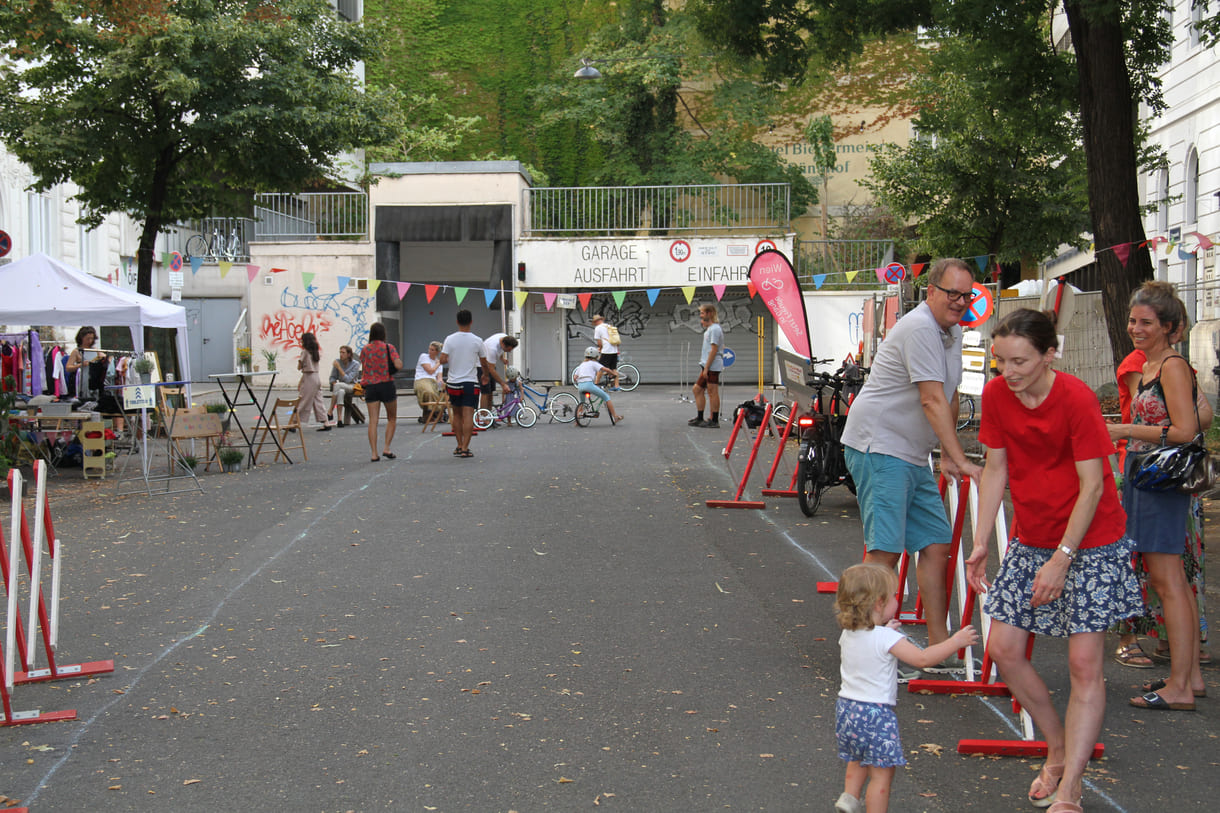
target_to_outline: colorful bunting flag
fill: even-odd
[[[659,288],[646,289],[648,290],[646,292],[649,300],[650,306],[655,305],[657,299],[662,289]]]
[[[369,293],[371,297],[375,297],[376,293],[380,286],[383,280],[374,279],[368,280],[368,287]]]
[[[1125,269],[1127,265],[1131,250],[1131,244],[1124,244],[1114,247],[1114,252],[1116,256],[1120,261]]]
[[[411,287],[411,283],[407,282],[397,281],[395,284],[397,291],[398,299],[401,301]]]
[[[193,274],[197,274],[198,270],[199,270],[203,263],[203,258],[201,257],[194,256],[190,258],[190,263]]]
[[[726,289],[726,285],[721,284],[717,285],[713,285],[713,291],[716,298],[718,302],[722,300]]]
[[[846,272],[846,279],[848,283],[852,283],[859,272],[857,269],[852,271]]]
[[[490,308],[498,293],[498,289],[484,289],[485,307]]]
[[[350,276],[337,276],[337,288],[338,292],[342,292],[347,288],[350,281]]]
[[[225,261],[223,260],[219,262],[219,270],[221,279],[225,278],[231,269],[233,265],[231,261]]]
[[[911,266],[911,271],[912,279],[917,278],[921,273],[928,263],[916,263]]]
[[[624,300],[625,302],[626,291],[624,290],[616,290],[611,293],[617,307],[621,310]]]
[[[825,282],[827,275],[825,274],[817,274],[812,277],[813,282],[816,290],[820,290]]]
[[[427,303],[431,303],[439,289],[439,285],[433,285],[425,284],[425,294]]]
[[[980,273],[985,273],[989,258],[989,255],[979,255],[974,257],[974,260],[979,269]]]
[[[248,282],[252,283],[255,278],[258,274],[260,266],[255,265],[251,264],[247,264],[246,267],[248,278]]]
[[[519,290],[514,292],[514,298],[518,309],[522,308],[528,296],[528,291]]]
[[[685,286],[681,288],[687,304],[690,304],[693,298],[694,294],[696,290],[696,286]]]
[[[462,301],[468,292],[469,288],[467,287],[454,287],[456,304],[460,305]]]
[[[311,287],[313,279],[316,275],[316,272],[303,272],[301,273],[303,287],[308,291]]]
[[[547,292],[543,292],[544,301],[544,305],[547,311],[551,311],[557,295],[557,293]]]
[[[752,280],[747,280],[747,291],[751,300],[757,295],[757,290]]]
[[[579,302],[583,311],[588,312],[592,294],[591,292],[585,292],[577,295],[578,302]]]

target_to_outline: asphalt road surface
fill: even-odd
[[[474,459],[455,459],[453,439],[420,431],[408,407],[394,446],[399,459],[371,463],[362,427],[307,433],[308,463],[264,465],[243,474],[202,474],[203,493],[116,497],[114,480],[84,482],[70,469],[52,481],[51,511],[65,550],[60,664],[114,658],[114,674],[15,688],[14,709],[76,709],[78,721],[3,728],[0,793],[37,811],[313,811],[830,810],[843,785],[833,732],[839,661],[831,598],[815,588],[860,558],[862,537],[855,500],[843,487],[830,490],[817,517],[806,520],[793,499],[770,498],[763,510],[711,509],[705,500],[732,498],[746,458],[747,439],[740,437],[727,465],[721,453],[730,431],[687,428],[693,409],[675,388],[646,388],[615,398],[628,419],[614,428],[604,416],[587,428],[547,423],[480,433],[472,444]],[[1195,713],[1137,711],[1125,703],[1155,671],[1125,669],[1109,659],[1105,754],[1088,772],[1085,801],[1089,811],[1215,810],[1217,708],[1203,699]],[[1020,733],[1008,699],[900,693],[898,710],[909,766],[895,777],[893,811],[1023,810],[1038,760],[958,755],[959,739],[1017,739]],[[1068,690],[1063,642],[1039,640],[1033,657],[1061,702]],[[756,500],[775,447],[769,439],[745,496]],[[779,466],[776,486],[792,476],[792,452]],[[724,403],[737,403],[753,393],[730,387]]]

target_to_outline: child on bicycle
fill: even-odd
[[[598,378],[604,373],[613,375],[614,371],[601,364],[598,360],[600,353],[597,347],[590,346],[585,349],[585,361],[577,367],[573,374],[574,382],[581,393],[589,393],[604,401],[610,415],[613,425],[623,420],[621,413],[617,412],[608,395],[597,383]]]
[[[979,636],[971,625],[959,630],[946,640],[922,650],[899,630],[901,623],[896,619],[898,578],[892,569],[866,562],[846,569],[839,581],[834,609],[841,629],[841,686],[836,708],[836,734],[840,759],[847,761],[844,789],[834,807],[840,813],[875,813],[887,810],[895,768],[906,764],[901,745],[895,711],[897,695],[897,660],[918,668],[935,665],[959,649],[977,642]],[[867,802],[862,802],[866,779],[868,783]]]

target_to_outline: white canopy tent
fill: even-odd
[[[136,353],[144,352],[143,327],[177,328],[176,343],[180,374],[183,380],[190,381],[186,308],[140,294],[126,291],[38,252],[0,268],[0,324],[38,326],[129,326]]]

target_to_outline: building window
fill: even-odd
[[[1169,174],[1167,169],[1163,169],[1158,172],[1156,184],[1156,197],[1154,201],[1156,208],[1156,232],[1164,235],[1169,229],[1169,208],[1168,204],[1169,194]]]
[[[1201,39],[1199,27],[1202,22],[1202,5],[1195,1],[1192,5],[1190,17],[1191,19],[1188,28],[1189,44],[1192,49],[1200,47]]]
[[[361,0],[332,0],[332,3],[335,7],[340,17],[351,22],[355,22],[361,20]]]
[[[1197,223],[1199,207],[1199,161],[1197,149],[1192,146],[1189,150],[1185,164],[1184,213],[1184,226],[1192,226]]]
[[[49,197],[40,193],[28,192],[27,196],[28,212],[28,245],[30,254],[41,252],[50,256],[52,240],[52,203]]]

